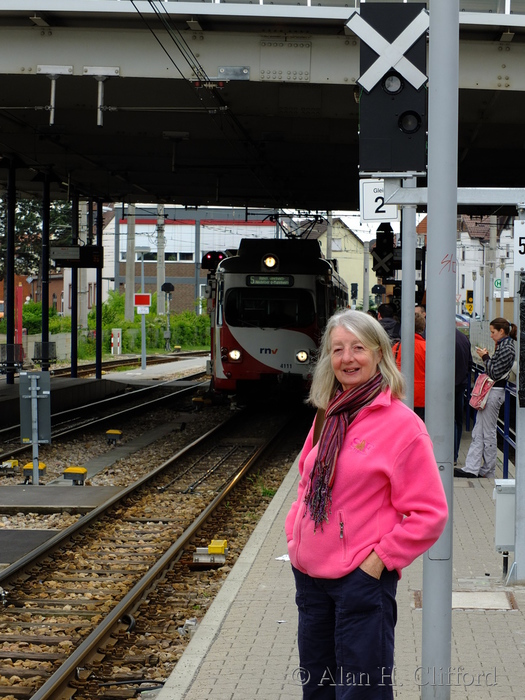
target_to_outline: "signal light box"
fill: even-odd
[[[361,87],[359,98],[359,169],[361,174],[392,173],[409,172],[422,175],[426,174],[427,146],[426,36],[428,17],[424,3],[392,3],[380,2],[361,5],[360,14],[351,17],[347,25],[360,36],[360,77],[357,81]]]

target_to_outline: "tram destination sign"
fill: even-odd
[[[273,275],[247,275],[246,282],[247,286],[265,286],[286,287],[290,287],[294,285],[294,278],[290,275],[281,276]]]

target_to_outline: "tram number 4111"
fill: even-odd
[[[518,219],[514,221],[514,267],[515,271],[525,271],[525,220]]]

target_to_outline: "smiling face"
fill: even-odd
[[[345,390],[359,387],[373,377],[378,372],[378,364],[382,357],[381,350],[375,351],[369,349],[359,340],[355,334],[340,326],[333,329],[331,336],[331,364],[336,378]]]

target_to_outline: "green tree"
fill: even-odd
[[[39,275],[41,268],[42,246],[42,214],[41,201],[34,199],[20,199],[16,201],[15,214],[15,274],[28,275]],[[70,202],[55,201],[50,204],[50,241],[55,245],[66,245],[71,242],[71,206]],[[0,279],[4,279],[7,235],[7,208],[5,199],[0,199]]]

